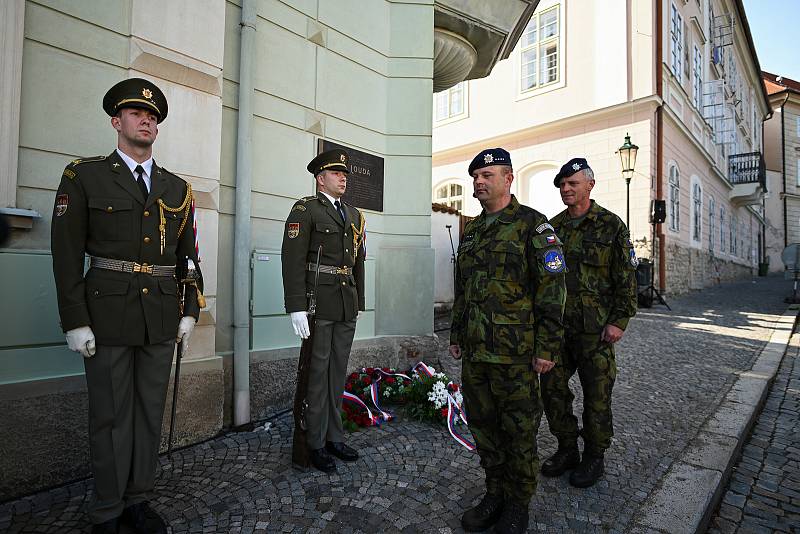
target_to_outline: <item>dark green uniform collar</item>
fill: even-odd
[[[512,193],[510,203],[502,210],[497,218],[501,223],[507,224],[513,222],[516,218],[516,214],[519,209],[520,205]],[[485,208],[475,220],[483,225],[487,216]]]

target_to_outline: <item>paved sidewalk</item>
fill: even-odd
[[[734,469],[721,504],[712,521],[709,534],[735,533],[800,532],[800,334],[795,334],[788,349],[764,407],[750,436],[743,448],[741,457]]]
[[[229,435],[176,452],[171,460],[162,456],[154,505],[170,522],[173,532],[460,532],[459,517],[482,494],[482,475],[477,456],[456,444],[444,429],[402,420],[350,435],[349,443],[362,451],[359,462],[340,465],[336,476],[290,467],[291,419],[288,414],[275,419],[268,430]],[[660,306],[639,312],[618,348],[619,376],[614,390],[615,438],[607,457],[607,476],[587,491],[570,487],[565,477],[543,480],[531,507],[531,531],[564,532],[625,532],[642,524],[645,503],[660,491],[663,480],[713,413],[717,411],[741,373],[751,368],[776,327],[785,328],[783,298],[790,293],[792,284],[776,277],[723,285],[669,301],[672,311]],[[84,481],[0,505],[0,532],[88,532],[84,512],[89,484]],[[425,356],[424,360],[458,376],[458,364],[445,355],[448,332],[443,330],[440,354]],[[543,458],[555,451],[555,442],[543,421],[539,441]]]

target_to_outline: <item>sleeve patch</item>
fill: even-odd
[[[287,228],[287,237],[290,239],[294,239],[299,235],[300,229],[300,223],[288,223]]]
[[[67,212],[68,206],[68,194],[60,194],[56,196],[55,209],[55,215],[58,217],[63,216]]]
[[[536,232],[540,234],[546,230],[554,231],[554,230],[553,226],[548,223],[543,223],[536,227]]]
[[[544,266],[546,271],[553,273],[559,273],[563,271],[565,267],[565,263],[563,255],[560,250],[554,249],[546,252],[544,256]]]
[[[546,235],[546,240],[547,244],[555,244],[557,243],[557,239],[555,235],[548,235],[547,237]]]
[[[633,267],[636,268],[638,267],[639,261],[637,257],[636,256],[635,251],[632,247],[630,250],[630,262]]]
[[[74,179],[76,175],[76,174],[73,170],[69,169],[65,169],[63,172],[63,176],[65,176],[70,179]]]
[[[306,207],[302,204],[297,203],[293,208],[293,211],[306,211]]]

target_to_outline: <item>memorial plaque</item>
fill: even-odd
[[[328,140],[318,139],[318,153],[334,149],[344,149],[349,155],[350,172],[348,176],[346,192],[343,197],[344,201],[356,207],[383,212],[384,172],[384,158],[366,153],[353,148],[337,144]]]

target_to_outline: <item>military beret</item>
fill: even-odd
[[[507,151],[501,148],[493,148],[491,149],[485,149],[475,156],[469,166],[468,171],[469,176],[472,176],[473,172],[484,167],[495,165],[503,165],[512,166],[510,155]]]
[[[307,169],[314,176],[325,170],[338,171],[349,173],[350,169],[348,164],[349,156],[345,150],[339,149],[333,149],[321,153],[309,162]]]
[[[586,159],[584,158],[573,158],[563,165],[554,179],[554,183],[555,187],[559,188],[561,179],[571,176],[577,172],[585,169],[589,169],[591,170]]]
[[[167,118],[168,109],[167,100],[163,93],[156,85],[149,81],[141,78],[129,78],[118,83],[108,90],[103,99],[103,108],[109,116],[115,116],[120,109],[127,108],[137,108],[149,110],[156,114],[158,124]]]

